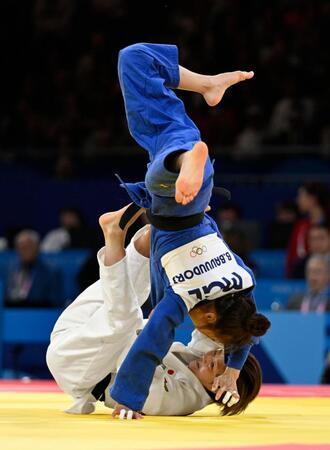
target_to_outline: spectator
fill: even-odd
[[[255,0],[249,2],[209,1],[206,8],[203,2],[182,2],[139,2],[112,0],[77,1],[73,0],[38,0],[21,3],[21,15],[16,14],[17,1],[7,2],[12,23],[6,25],[22,31],[11,36],[9,50],[21,48],[23,40],[26,52],[17,51],[6,66],[6,91],[0,114],[0,144],[17,152],[31,148],[56,148],[64,131],[75,147],[87,149],[90,154],[105,141],[126,142],[126,132],[117,110],[120,94],[115,74],[116,55],[119,50],[142,34],[147,41],[177,43],[182,49],[182,62],[186,67],[207,68],[209,73],[252,65],[258,76],[258,82],[232,92],[222,107],[221,128],[215,110],[205,110],[202,104],[193,99],[189,103],[189,109],[193,117],[200,117],[203,134],[210,136],[214,130],[219,145],[238,143],[238,152],[249,156],[249,147],[255,153],[259,151],[260,142],[287,144],[320,144],[321,140],[329,147],[329,94],[326,66],[328,56],[326,44],[330,11],[328,2],[288,2],[262,2]],[[145,14],[146,8],[157,21],[149,21]],[[99,128],[102,118],[106,118],[106,127]],[[231,47],[224,49],[223,42],[231,41]],[[220,53],[222,59],[215,58]],[[65,166],[69,163],[60,161]]]
[[[299,310],[304,313],[309,312],[317,312],[322,313],[330,311],[330,259],[322,255],[316,255],[309,258],[306,268],[306,275],[307,289],[305,293],[295,295],[290,298],[287,305],[287,309],[292,310]]]
[[[218,210],[217,215],[217,219],[218,225],[221,230],[222,231],[226,231],[235,227],[239,225],[239,221],[241,218],[241,211],[239,207],[233,203],[232,202],[228,202],[222,207]]]
[[[223,232],[224,239],[228,245],[237,255],[241,257],[245,264],[252,269],[256,276],[258,267],[255,262],[250,258],[249,254],[250,246],[247,238],[245,234],[244,234],[238,229],[233,228]]]
[[[244,247],[247,253],[254,248],[258,248],[260,241],[260,232],[259,225],[255,221],[245,220],[242,216],[241,210],[239,206],[232,202],[228,202],[220,208],[217,212],[217,223],[219,228],[222,233],[235,232],[235,241],[237,233],[241,235],[241,240],[244,241]],[[235,252],[235,247],[233,249]]]
[[[327,223],[329,216],[329,203],[327,190],[323,184],[319,183],[307,183],[299,188],[297,198],[298,210],[305,216],[297,221],[292,232],[289,243],[286,265],[286,272],[288,277],[291,277],[294,263],[298,258],[303,258],[308,254],[307,239],[308,229],[313,225]]]
[[[78,208],[66,207],[60,210],[60,227],[48,232],[42,241],[40,250],[48,252],[55,251],[60,251],[64,249],[81,248],[92,248],[95,244],[96,234],[94,230],[89,229],[86,225],[82,214]]]
[[[242,157],[254,157],[260,154],[264,136],[263,126],[262,119],[262,113],[261,109],[256,104],[248,108],[246,115],[245,127],[237,136],[235,146],[234,156],[237,158]]]
[[[274,144],[297,144],[306,141],[306,131],[312,121],[315,108],[314,100],[306,96],[306,92],[297,89],[297,84],[295,80],[285,80],[283,86],[284,95],[275,105],[271,117],[269,127],[269,141]]]
[[[55,306],[61,303],[63,295],[61,279],[58,271],[48,265],[39,258],[39,236],[35,231],[26,229],[20,232],[15,239],[15,246],[18,256],[18,261],[9,270],[5,298],[5,302],[7,306],[17,306],[32,307],[36,306],[47,307]]]
[[[0,236],[0,251],[3,251],[7,249],[8,247],[8,242],[6,238]]]
[[[315,255],[323,255],[330,259],[330,232],[329,228],[325,225],[314,225],[309,229],[308,234],[308,238],[307,240],[309,252],[304,258],[298,258],[295,262],[293,266],[292,274],[292,278],[304,278],[305,271],[305,267],[309,257]]]
[[[276,215],[275,219],[269,226],[267,239],[269,248],[278,249],[282,249],[287,248],[294,224],[297,218],[297,209],[295,203],[290,201],[285,201],[278,204],[276,208]]]
[[[21,224],[20,226],[14,225],[7,226],[4,235],[4,237],[7,245],[7,249],[15,249],[15,240],[18,234],[23,230],[33,228],[28,224]]]

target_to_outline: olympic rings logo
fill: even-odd
[[[193,259],[194,257],[202,255],[202,254],[207,252],[207,248],[204,244],[202,247],[199,247],[195,246],[191,249],[190,254],[190,255]]]

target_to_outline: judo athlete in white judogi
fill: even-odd
[[[63,391],[73,397],[74,403],[67,413],[88,414],[94,411],[96,401],[102,399],[109,408],[114,407],[115,403],[111,397],[109,388],[115,381],[117,371],[144,324],[141,307],[148,297],[150,290],[149,267],[149,225],[138,231],[125,251],[123,246],[127,227],[140,213],[125,224],[123,230],[118,226],[123,210],[104,215],[99,219],[105,235],[106,245],[97,254],[100,270],[100,279],[85,290],[76,299],[62,314],[55,325],[47,353],[47,364],[56,381]],[[141,412],[148,415],[185,415],[190,414],[215,401],[210,390],[215,376],[225,370],[223,348],[195,329],[191,342],[186,346],[180,343],[174,343],[160,365],[156,369],[147,399]],[[261,378],[260,367],[251,356],[248,362],[250,370],[242,371],[241,385],[245,395],[235,411],[230,411],[228,407],[223,405],[223,413],[238,413],[244,410],[249,402],[253,400],[259,391]],[[140,374],[132,370],[132,377],[139,378]]]

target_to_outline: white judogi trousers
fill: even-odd
[[[90,413],[94,411],[96,400],[91,393],[96,384],[109,374],[113,374],[110,386],[114,383],[116,373],[143,325],[141,306],[147,300],[150,290],[149,259],[138,253],[133,242],[143,233],[143,229],[138,231],[127,248],[125,258],[110,267],[104,265],[104,249],[99,250],[98,259],[100,270],[100,279],[85,290],[76,299],[61,315],[55,324],[47,354],[47,364],[57,383],[63,391],[73,397],[75,404],[66,412],[75,413]],[[156,368],[153,380],[143,412],[149,415],[186,415],[203,408],[212,401],[202,385],[188,367],[188,363],[205,352],[218,348],[220,346],[195,330],[190,343],[186,346],[180,343],[174,343],[160,366]],[[115,406],[107,387],[105,405],[111,407]],[[132,367],[132,377],[139,377]]]

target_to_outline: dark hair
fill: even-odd
[[[277,203],[276,208],[278,210],[284,210],[293,212],[297,215],[298,213],[297,206],[295,202],[290,200],[284,200],[284,201]]]
[[[329,194],[325,185],[321,183],[317,182],[312,182],[308,183],[305,183],[301,188],[307,192],[311,196],[315,197],[320,207],[326,212],[328,212],[329,204]]]
[[[219,210],[219,212],[226,210],[231,210],[235,212],[237,216],[237,218],[241,218],[242,216],[242,212],[240,206],[235,203],[231,201],[228,201],[224,204],[223,204]]]
[[[318,229],[321,229],[327,231],[329,234],[330,232],[330,228],[329,224],[325,223],[321,223],[317,224],[312,224],[308,231],[309,234],[312,230]]]
[[[84,225],[86,224],[86,221],[84,216],[82,212],[78,207],[72,206],[64,206],[66,207],[62,207],[59,211],[59,215],[61,216],[67,214],[65,213],[69,213],[75,215],[78,219],[81,224]]]
[[[258,395],[262,382],[262,371],[258,361],[253,354],[250,353],[241,371],[237,382],[237,386],[240,397],[239,402],[230,407],[221,403],[221,398],[219,401],[215,401],[215,392],[207,391],[210,396],[220,408],[220,416],[228,416],[241,414],[247,407]]]
[[[246,344],[251,341],[252,336],[260,336],[264,335],[271,325],[267,317],[256,312],[256,306],[250,294],[234,293],[225,296],[219,299],[214,300],[214,304],[217,314],[217,320],[212,326],[213,331],[218,335],[225,345],[232,345],[241,346]],[[225,341],[224,336],[228,338]]]

